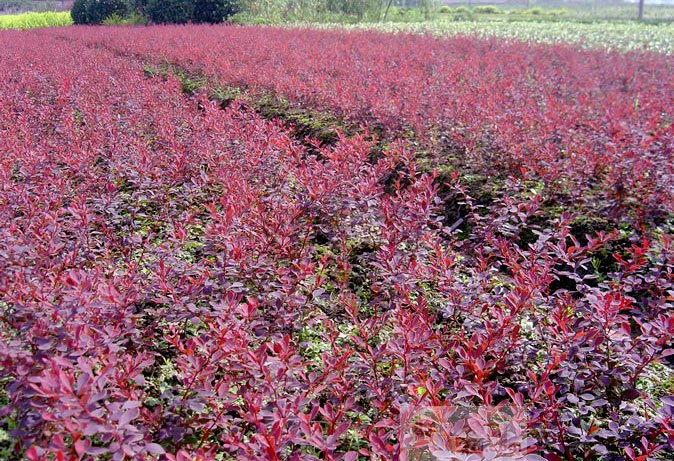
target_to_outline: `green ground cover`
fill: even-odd
[[[590,23],[568,20],[535,22],[531,21],[507,21],[496,19],[492,20],[468,21],[457,21],[437,20],[416,23],[412,22],[404,23],[391,22],[375,23],[363,23],[346,25],[332,24],[322,24],[317,27],[345,27],[351,29],[372,28],[388,32],[428,33],[439,36],[472,35],[483,37],[495,37],[540,43],[570,43],[592,48],[598,47],[621,50],[647,50],[670,54],[674,51],[674,24],[663,23],[657,24],[630,22],[610,22],[606,21]]]
[[[72,20],[69,12],[45,12],[43,13],[24,13],[13,15],[0,15],[0,29],[29,29],[43,27],[66,26],[72,24]]]

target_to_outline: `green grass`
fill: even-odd
[[[69,12],[46,12],[44,13],[25,13],[13,15],[0,15],[0,29],[29,29],[42,27],[63,26],[72,25],[72,20]]]

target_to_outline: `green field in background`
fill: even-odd
[[[0,15],[0,29],[27,29],[43,27],[62,26],[72,25],[72,20],[69,12],[45,12],[43,13],[25,13],[13,15]]]
[[[324,28],[343,27],[350,29],[375,29],[387,32],[427,33],[439,36],[468,35],[483,37],[496,37],[536,43],[566,43],[577,44],[589,48],[604,48],[624,51],[637,50],[646,50],[669,54],[674,53],[674,23],[655,24],[632,22],[612,22],[606,21],[590,23],[562,20],[552,22],[483,20],[475,21],[453,21],[433,20],[425,22],[398,23],[394,22],[353,24],[349,25],[325,24],[311,26]]]

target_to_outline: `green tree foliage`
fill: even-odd
[[[379,19],[383,12],[386,1],[382,0],[241,0],[243,9],[250,17],[277,20],[297,20],[301,19],[316,20],[331,18]]]
[[[114,14],[122,16],[128,13],[128,6],[125,0],[88,0],[86,3],[86,11],[89,23],[92,24],[101,24],[105,19]]]
[[[192,0],[148,0],[146,8],[146,13],[148,17],[152,22],[160,24],[174,23],[175,24],[182,24],[190,22],[193,17],[195,2]]]
[[[87,24],[88,22],[86,10],[86,4],[87,0],[75,0],[72,7],[71,12],[71,16],[75,24]]]
[[[124,0],[75,0],[71,10],[72,19],[75,24],[101,24],[104,20],[113,15],[124,16],[129,12],[128,3]]]
[[[130,0],[130,4],[135,12],[142,15],[146,15],[146,11],[148,3],[148,0]]]
[[[416,17],[420,19],[428,19],[436,12],[438,5],[438,0],[239,0],[242,5],[242,10],[248,18],[263,19],[273,22],[294,21],[300,20],[336,22],[373,21],[383,20],[388,12],[390,16],[394,16],[393,12],[400,16],[402,11],[407,18]]]
[[[219,23],[240,11],[240,3],[236,0],[196,0],[194,3],[193,22],[198,23]]]

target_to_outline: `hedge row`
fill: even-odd
[[[161,24],[170,23],[175,23],[179,24],[191,22],[196,23],[218,23],[223,21],[240,10],[239,0],[75,0],[71,12],[74,24],[101,24],[105,19],[114,15],[125,16],[135,12],[145,16],[148,21]]]

